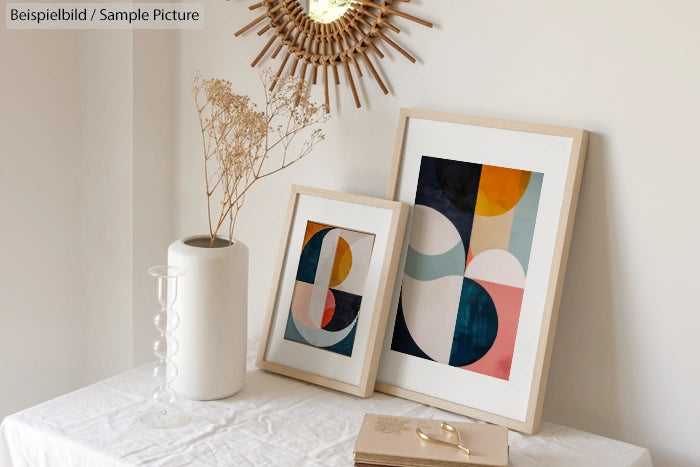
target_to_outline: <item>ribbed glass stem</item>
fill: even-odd
[[[161,309],[154,314],[153,323],[159,335],[153,342],[153,353],[159,359],[153,370],[153,377],[158,384],[151,394],[156,407],[142,416],[141,421],[147,425],[156,428],[173,428],[182,426],[189,422],[190,417],[174,406],[177,400],[177,393],[171,388],[171,384],[178,375],[178,370],[171,358],[179,349],[179,343],[172,333],[178,327],[180,320],[179,316],[173,307],[177,297],[177,279],[184,273],[181,269],[168,266],[154,266],[148,269],[149,274],[157,278],[157,299]]]

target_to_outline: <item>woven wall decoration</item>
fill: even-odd
[[[344,14],[329,22],[316,21],[297,0],[264,0],[250,6],[249,10],[262,10],[262,14],[234,34],[238,36],[260,24],[262,28],[256,33],[261,37],[268,32],[272,35],[250,66],[255,67],[271,49],[271,58],[275,59],[285,49],[282,60],[271,87],[275,86],[278,79],[289,66],[288,74],[297,75],[315,85],[321,79],[323,83],[325,103],[329,109],[329,73],[336,86],[340,84],[339,74],[344,73],[358,109],[361,105],[353,73],[359,78],[363,76],[363,69],[370,73],[384,94],[388,94],[388,89],[370,58],[373,53],[379,59],[385,57],[378,44],[382,43],[394,49],[414,64],[416,59],[404,48],[387,35],[388,31],[399,34],[400,30],[391,20],[396,17],[412,21],[427,27],[433,27],[432,23],[397,10],[394,4],[396,0],[350,0]],[[402,3],[411,0],[397,0]],[[317,77],[320,69],[321,78]]]

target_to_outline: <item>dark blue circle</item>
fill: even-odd
[[[493,300],[486,290],[476,282],[464,277],[449,363],[452,366],[464,366],[475,362],[482,358],[491,348],[495,340],[498,330],[498,314]]]

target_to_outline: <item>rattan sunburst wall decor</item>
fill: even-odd
[[[395,2],[407,2],[411,0],[312,0],[312,10],[306,0],[263,0],[250,6],[249,10],[263,10],[262,14],[234,34],[238,36],[260,24],[262,28],[256,33],[260,36],[270,32],[271,37],[250,65],[254,68],[272,48],[270,57],[274,59],[286,48],[282,61],[271,86],[275,86],[277,80],[289,66],[288,74],[296,74],[316,85],[319,80],[318,74],[321,70],[326,105],[329,109],[329,71],[336,86],[340,84],[339,68],[345,75],[357,108],[361,106],[353,72],[359,77],[363,77],[363,66],[370,73],[384,94],[388,94],[389,90],[372,62],[370,51],[380,59],[384,57],[378,44],[382,43],[394,49],[414,64],[416,59],[404,48],[387,35],[388,30],[399,34],[400,30],[391,20],[396,16],[432,28],[432,23],[400,11],[396,9]],[[314,15],[313,2],[323,4],[323,8],[318,7]]]

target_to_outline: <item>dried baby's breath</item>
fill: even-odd
[[[265,93],[265,109],[259,110],[249,97],[233,93],[231,82],[220,79],[203,79],[198,73],[193,79],[192,91],[197,109],[202,136],[210,242],[212,247],[221,227],[228,221],[228,237],[231,242],[237,216],[249,189],[256,181],[280,171],[308,155],[316,144],[325,138],[320,127],[310,131],[300,147],[291,145],[297,136],[325,122],[329,115],[325,106],[311,101],[306,83],[299,78],[291,76],[278,78],[269,69],[260,74]],[[275,150],[280,153],[275,157],[270,157]]]

